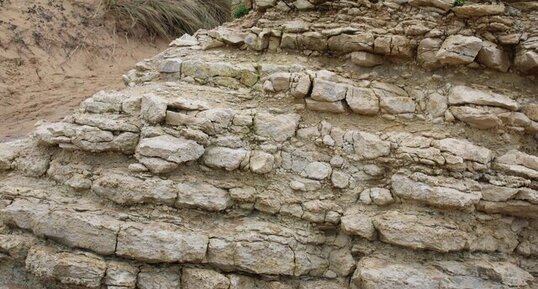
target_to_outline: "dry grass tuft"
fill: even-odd
[[[199,29],[204,28],[212,28],[228,20],[231,15],[231,7],[230,0],[101,0],[99,5],[101,10],[113,16],[121,22],[128,23],[130,29],[137,27],[141,27],[151,34],[167,38],[173,38],[186,33],[192,34]]]

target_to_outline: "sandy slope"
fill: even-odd
[[[75,108],[81,100],[101,89],[122,87],[121,75],[139,60],[157,53],[167,44],[163,41],[154,41],[150,39],[128,38],[121,32],[116,31],[114,24],[97,13],[96,9],[98,0],[0,0],[0,124],[0,141],[21,136],[29,132],[38,119],[56,120],[62,118]]]

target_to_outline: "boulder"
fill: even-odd
[[[65,245],[77,248],[87,249],[103,255],[112,255],[115,253],[116,239],[121,223],[114,218],[94,212],[72,212],[65,210],[57,210],[49,213],[45,218],[41,218],[34,220],[33,231],[35,234],[45,236]]]
[[[177,185],[178,195],[175,206],[179,208],[190,207],[199,208],[211,211],[221,211],[226,209],[232,205],[232,201],[229,193],[225,190],[221,189],[209,184],[199,183],[181,183]]]
[[[302,20],[294,20],[286,22],[281,26],[283,26],[283,30],[284,32],[293,33],[301,33],[305,32],[309,30],[309,24],[306,22]]]
[[[167,102],[166,100],[156,95],[152,94],[147,94],[142,97],[141,108],[140,112],[142,117],[151,124],[156,124],[160,123],[164,120],[166,116]]]
[[[507,72],[511,64],[510,58],[510,54],[496,44],[488,41],[483,41],[483,45],[477,56],[478,62],[479,62],[487,67],[503,72]]]
[[[441,286],[441,282],[447,277],[439,271],[433,268],[423,266],[416,263],[400,263],[393,261],[388,261],[371,257],[365,257],[357,264],[357,268],[351,279],[351,283],[355,285],[359,288],[368,288],[377,289],[385,288],[414,289],[446,288]]]
[[[466,140],[450,138],[446,138],[441,140],[434,144],[438,148],[443,152],[448,152],[452,154],[460,157],[464,160],[477,162],[479,163],[486,164],[490,163],[493,158],[493,152],[488,149],[474,144]]]
[[[284,275],[293,276],[295,267],[295,253],[288,245],[275,242],[264,241],[238,242],[227,241],[220,239],[211,239],[208,250],[208,259],[209,263],[216,264],[225,268],[235,268],[243,271],[257,274],[280,275]],[[259,256],[265,256],[260,259]]]
[[[386,141],[381,140],[377,135],[371,133],[365,132],[353,132],[353,145],[355,153],[361,158],[366,159],[374,159],[380,157],[386,156],[390,154],[390,143]]]
[[[313,111],[318,111],[336,113],[344,113],[346,110],[345,106],[343,101],[328,102],[322,101],[318,101],[314,100],[311,98],[305,98],[305,100],[306,108]]]
[[[417,60],[419,64],[426,68],[435,68],[440,65],[439,61],[436,57],[436,53],[441,47],[443,40],[436,38],[425,38],[419,42],[417,53]]]
[[[397,174],[392,176],[392,189],[395,195],[401,198],[428,204],[433,206],[445,208],[457,208],[461,209],[470,207],[474,209],[474,205],[478,203],[481,198],[481,194],[478,192],[463,192],[449,187],[433,186],[423,183],[414,181],[410,178],[406,176]]]
[[[512,200],[504,202],[500,202],[480,201],[477,205],[477,210],[490,214],[500,214],[518,217],[525,218],[538,218],[538,205],[529,203],[529,202],[517,200]]]
[[[275,159],[273,155],[262,151],[254,151],[251,156],[250,159],[250,168],[252,172],[260,174],[265,174],[271,172],[273,169]]]
[[[26,259],[26,269],[36,276],[45,279],[54,280],[62,284],[73,287],[78,286],[85,288],[100,288],[106,269],[106,263],[102,258],[90,253],[82,252],[75,252],[71,253],[59,251],[49,247],[39,246],[33,246],[30,250]]]
[[[189,268],[183,268],[181,276],[181,288],[186,289],[228,289],[230,285],[230,280],[224,275],[212,270],[207,269]]]
[[[448,98],[448,103],[451,105],[462,105],[469,104],[491,106],[499,107],[515,111],[519,110],[519,103],[506,96],[499,94],[476,89],[466,86],[461,85],[457,85],[451,89]]]
[[[393,198],[391,193],[390,190],[383,188],[369,188],[371,189],[367,189],[362,192],[360,198],[363,199],[363,193],[367,199],[371,200],[371,204],[372,203],[379,206],[383,206],[388,205],[394,202],[394,198]]]
[[[354,235],[359,236],[365,238],[369,240],[375,240],[376,236],[376,231],[371,219],[369,216],[361,213],[353,213],[349,214],[345,214],[341,219],[341,227],[344,232],[350,235]]]
[[[162,180],[158,178],[154,178],[142,179],[130,176],[113,173],[104,173],[93,182],[92,191],[101,196],[120,204],[124,205],[143,204],[143,203],[172,205],[177,197],[177,190],[174,186],[172,181],[168,180]]]
[[[324,51],[327,49],[327,39],[325,36],[318,32],[306,32],[301,34],[297,37],[297,41],[299,49],[303,50]]]
[[[140,273],[138,274],[137,289],[175,289],[180,288],[181,284],[180,277],[181,273],[179,268],[175,266],[169,267],[163,267],[141,266]]]
[[[364,67],[372,67],[380,65],[384,62],[382,57],[374,54],[362,51],[358,51],[360,52],[355,52],[351,53],[350,57],[353,64]]]
[[[498,108],[482,107],[460,106],[453,106],[448,109],[454,117],[459,120],[479,129],[489,129],[498,127],[502,125],[502,122],[498,116],[498,114],[506,112],[506,110]]]
[[[373,218],[373,223],[379,234],[380,240],[384,242],[414,249],[427,249],[439,252],[447,252],[460,251],[464,250],[466,245],[468,236],[465,232],[460,230],[456,225],[438,218],[432,217],[425,215],[416,215],[409,213],[402,213],[395,211],[391,211],[386,213],[378,215]]]
[[[436,57],[441,64],[452,65],[456,65],[467,64],[473,62],[475,58],[478,54],[482,47],[482,40],[476,37],[472,36],[455,35],[451,35],[445,40],[436,55]]]
[[[146,138],[142,139],[138,145],[136,150],[137,154],[146,157],[157,157],[167,161],[179,164],[199,159],[204,153],[204,147],[196,142],[182,137],[174,137],[170,135],[162,135],[156,137]]]
[[[249,152],[243,148],[235,149],[224,147],[209,147],[206,151],[203,157],[204,164],[211,168],[215,168],[224,169],[228,171],[239,169],[244,161],[246,160],[248,161]]]
[[[106,274],[104,280],[104,284],[110,287],[114,287],[135,288],[140,269],[136,266],[132,265],[127,262],[111,260],[107,262],[107,267]]]
[[[495,280],[505,285],[515,287],[524,287],[528,286],[530,282],[534,280],[534,277],[526,271],[523,270],[519,267],[511,263],[507,262],[491,262],[479,261],[475,263],[479,275],[486,277],[492,280]]]
[[[333,102],[339,101],[345,99],[348,86],[318,78],[315,78],[313,82],[313,87],[311,95],[311,98],[316,101]]]
[[[258,9],[266,9],[272,7],[276,5],[276,0],[254,0],[255,7]]]
[[[517,52],[514,60],[514,64],[515,68],[524,73],[529,74],[538,74],[538,51],[528,50],[522,49],[524,48],[519,48]]]
[[[342,34],[335,36],[329,38],[327,42],[329,50],[342,53],[348,53],[352,52],[359,51],[373,52],[374,37],[373,34],[367,33],[362,33],[358,34]]]
[[[409,0],[409,4],[413,6],[424,7],[430,7],[437,8],[442,12],[446,12],[450,10],[453,6],[454,2],[450,0]]]
[[[322,162],[312,162],[307,165],[304,170],[302,174],[302,176],[317,180],[322,180],[327,178],[331,175],[331,171],[332,171],[331,167],[328,163]]]
[[[512,174],[530,178],[533,179],[538,179],[538,157],[533,155],[526,154],[522,152],[515,150],[510,150],[505,154],[495,159],[495,167],[502,170],[506,171]]]
[[[379,99],[375,94],[372,89],[367,88],[355,87],[350,87],[347,92],[346,97],[346,101],[349,106],[353,112],[360,114],[367,115],[376,115],[379,111]]]
[[[208,238],[206,235],[199,233],[182,231],[179,227],[170,224],[162,223],[155,223],[143,224],[130,222],[122,225],[118,235],[117,244],[116,255],[141,261],[151,263],[164,263],[185,262],[196,263],[201,262],[204,258],[207,250]],[[151,243],[151,246],[146,245]]]
[[[416,105],[413,99],[409,97],[393,97],[381,96],[379,103],[381,110],[391,114],[414,113],[416,108]]]
[[[440,117],[444,116],[446,111],[448,108],[448,99],[446,95],[444,95],[437,93],[433,93],[427,96],[426,110],[429,115],[433,118]]]
[[[12,164],[15,159],[18,155],[20,150],[21,150],[22,142],[20,141],[16,141],[14,142],[4,143],[0,143],[0,171],[4,170],[8,170],[12,168]]]
[[[196,46],[200,44],[196,37],[190,35],[186,33],[180,37],[171,42],[169,46],[174,47],[181,47]]]
[[[271,138],[275,141],[280,142],[285,141],[294,136],[298,126],[300,118],[300,116],[296,114],[279,114],[261,113],[257,113],[254,119],[254,127],[255,131],[259,136]]]
[[[503,3],[498,4],[468,4],[461,6],[457,7],[453,7],[452,10],[458,17],[470,18],[471,17],[479,17],[503,14],[505,10],[505,7]]]

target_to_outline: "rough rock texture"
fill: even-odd
[[[112,92],[101,91],[84,101],[77,112],[56,123],[39,122],[29,138],[0,144],[0,288],[49,288],[166,289],[170,288],[275,289],[347,289],[414,288],[537,289],[538,265],[538,111],[536,74],[538,65],[537,6],[530,1],[471,1],[458,8],[449,0],[370,1],[258,0],[247,2],[255,11],[242,19],[175,40],[165,52],[141,62],[123,76],[128,88]]]

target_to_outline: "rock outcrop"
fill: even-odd
[[[538,285],[538,113],[536,73],[536,6],[529,2],[470,3],[459,8],[445,0],[371,1],[253,0],[254,11],[241,20],[174,40],[166,51],[140,63],[123,77],[128,87],[118,91],[100,91],[80,104],[80,110],[56,123],[39,122],[34,132],[26,139],[0,145],[0,288],[106,288],[110,289],[195,288],[222,289],[279,288],[283,289],[480,288],[531,289]]]

